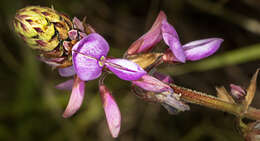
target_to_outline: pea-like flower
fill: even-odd
[[[73,46],[72,51],[72,56],[73,66],[65,68],[59,70],[60,75],[66,77],[70,76],[75,75],[74,81],[70,80],[58,85],[57,88],[68,89],[72,86],[72,91],[69,102],[65,111],[62,116],[66,118],[71,116],[79,109],[82,104],[84,96],[85,90],[85,81],[93,80],[98,78],[102,73],[103,68],[105,67],[112,71],[115,75],[124,80],[131,81],[137,80],[147,73],[141,67],[135,63],[125,59],[112,59],[106,58],[109,50],[109,46],[106,40],[100,35],[96,33],[92,33],[87,36],[83,38],[77,43]],[[99,87],[103,105],[110,131],[113,137],[117,137],[119,132],[120,128],[121,117],[119,109],[113,97],[104,84],[100,84]]]
[[[86,81],[92,80],[97,78],[101,75],[102,71],[102,68],[105,66],[116,75],[121,79],[130,81],[139,79],[142,76],[147,73],[140,67],[135,63],[127,60],[125,59],[110,59],[106,58],[107,55],[109,50],[109,46],[105,39],[103,37],[96,33],[92,33],[78,42],[78,43],[73,46],[72,51],[72,56],[73,64],[75,71],[80,78],[81,80]]]
[[[169,46],[169,50],[167,51],[163,57],[163,60],[169,62],[180,62],[185,63],[186,60],[194,61],[202,59],[211,55],[215,53],[218,49],[223,41],[223,39],[217,38],[211,38],[193,41],[184,45],[182,45],[179,39],[179,37],[176,31],[172,25],[168,23],[167,18],[164,12],[162,10],[157,17],[154,23],[149,31],[133,43],[132,44],[129,48],[127,52],[128,55],[130,55],[143,52],[147,52],[151,50],[158,43],[163,39],[165,43]]]

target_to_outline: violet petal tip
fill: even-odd
[[[99,88],[102,100],[103,106],[105,113],[107,121],[107,123],[111,134],[115,139],[118,135],[120,130],[121,124],[121,114],[117,104],[116,103],[116,102],[112,95],[105,85],[100,85]]]
[[[63,114],[63,117],[66,118],[70,117],[71,116],[76,113],[81,106],[83,102],[85,89],[85,85],[84,81],[80,80],[79,76],[78,78],[77,76],[74,81],[73,89],[72,90],[68,105],[67,106]]]
[[[184,45],[183,46],[185,54],[187,58],[187,60],[195,61],[198,60],[205,58],[215,53],[219,48],[221,44],[224,40],[220,38],[207,38],[209,39],[205,39],[193,41]]]

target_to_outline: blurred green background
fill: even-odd
[[[121,132],[117,140],[111,137],[107,126],[98,91],[97,81],[91,81],[86,86],[86,93],[84,103],[76,115],[68,119],[63,119],[61,115],[68,101],[70,92],[56,90],[55,85],[67,79],[59,77],[57,72],[35,58],[35,54],[16,36],[11,25],[12,19],[18,9],[31,5],[52,6],[58,11],[63,12],[72,17],[76,16],[81,19],[87,15],[87,22],[92,25],[95,29],[107,39],[111,47],[110,56],[120,57],[132,42],[134,41],[149,29],[160,10],[164,10],[168,17],[168,21],[175,27],[183,43],[203,38],[220,37],[225,40],[219,51],[213,57],[197,62],[193,62],[182,65],[161,65],[159,70],[172,76],[176,84],[215,95],[215,86],[224,86],[228,88],[230,83],[239,84],[246,88],[252,75],[259,66],[260,52],[260,9],[260,2],[256,0],[141,0],[73,0],[69,1],[59,0],[2,0],[0,7],[0,102],[0,141],[31,141],[35,140],[44,141],[107,141],[111,140],[132,141],[154,141],[158,140],[169,141],[242,141],[242,137],[238,133],[232,115],[191,104],[191,110],[174,116],[168,114],[166,110],[158,104],[148,103],[139,99],[132,94],[129,83],[112,76],[105,81],[108,87],[112,90],[120,108],[122,116]],[[260,100],[258,89],[252,106],[260,108]]]

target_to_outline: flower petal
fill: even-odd
[[[180,61],[180,62],[185,63],[186,59],[184,52],[184,51],[180,42],[179,39],[178,35],[174,28],[165,20],[162,23],[162,28],[161,26],[162,34],[163,38],[165,42],[170,48],[175,57]]]
[[[127,52],[130,55],[142,52],[146,52],[150,50],[153,46],[162,40],[161,31],[161,22],[167,18],[164,12],[162,10],[158,15],[154,23],[149,31],[139,38],[139,39],[132,43]]]
[[[87,56],[92,57],[98,59],[99,59],[103,56],[106,56],[109,50],[109,46],[106,40],[100,35],[96,33],[92,33],[85,37],[83,38],[77,43],[73,46],[72,51],[75,52],[83,54]]]
[[[165,83],[170,84],[170,83],[174,83],[173,78],[172,80],[171,76],[162,74],[163,73],[155,72],[153,74],[155,78],[159,79],[160,80]]]
[[[76,17],[75,18],[74,16],[73,21],[74,28],[78,29],[82,32],[84,32],[84,27],[81,21]]]
[[[60,76],[65,77],[69,77],[75,75],[74,67],[72,66],[64,68],[59,68],[58,71]]]
[[[79,53],[75,53],[75,52],[71,55],[73,55],[72,61],[73,59],[73,65],[76,72],[78,76],[81,80],[86,81],[93,80],[97,78],[101,75],[102,71],[102,67],[98,64],[98,60],[97,60],[93,58],[89,58],[89,57]]]
[[[172,93],[173,91],[170,86],[155,78],[149,75],[143,75],[140,79],[133,81],[132,82],[132,83],[145,90],[155,92],[161,92],[168,91]]]
[[[178,40],[179,40],[179,37],[175,29],[172,25],[168,23],[167,19],[164,19],[162,22],[161,28],[162,34],[166,34],[166,33],[171,35]]]
[[[146,71],[142,69],[139,65],[131,61],[124,59],[107,59],[105,63],[105,64],[109,70],[110,70],[116,75],[120,78],[124,80],[130,81],[139,79],[141,77],[146,74]]]
[[[102,100],[102,102],[106,117],[110,132],[115,139],[118,135],[120,130],[121,122],[121,116],[120,111],[112,95],[105,85],[100,85],[99,88]]]
[[[187,60],[195,61],[198,60],[205,58],[213,54],[218,50],[220,46],[223,41],[223,39],[217,38],[207,38],[209,39],[205,39],[193,41],[184,45],[183,46],[184,50]]]
[[[74,83],[72,91],[69,102],[64,113],[63,112],[63,117],[66,118],[70,117],[71,116],[78,111],[78,110],[82,104],[84,97],[85,85],[84,81],[80,80],[80,78],[76,76],[74,80]]]
[[[72,90],[74,81],[73,79],[70,79],[68,80],[57,85],[56,84],[56,89],[65,90]]]
[[[74,68],[76,72],[81,79],[85,81],[92,80],[97,78],[101,75],[102,67],[99,63],[98,61],[102,56],[106,56],[109,50],[109,46],[105,39],[103,37],[96,33],[92,33],[78,42],[78,43],[73,46],[72,50],[72,59]]]

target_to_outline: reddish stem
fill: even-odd
[[[244,113],[242,113],[243,111],[241,106],[237,104],[229,103],[218,98],[207,94],[189,89],[178,86],[174,84],[171,84],[172,89],[173,87],[174,92],[181,95],[181,99],[186,102],[196,104],[210,108],[219,110],[233,114],[233,115],[245,117],[254,120],[260,120],[260,110],[252,107],[249,107],[247,111]]]

